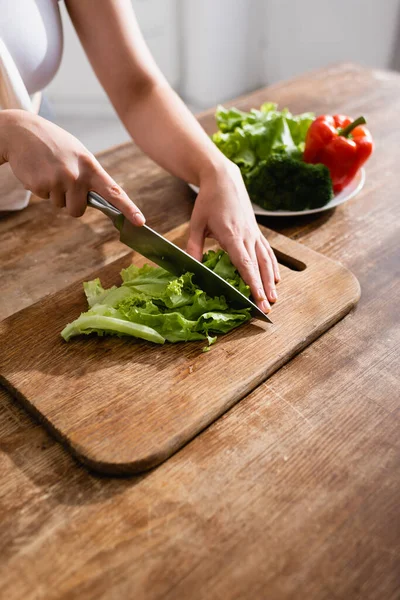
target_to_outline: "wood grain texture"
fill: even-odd
[[[283,299],[273,310],[273,325],[255,320],[218,339],[218,343],[207,353],[202,352],[205,342],[157,345],[125,338],[86,336],[66,344],[59,335],[63,327],[88,308],[80,281],[11,316],[0,324],[0,380],[83,462],[93,469],[107,474],[136,473],[153,467],[170,456],[341,318],[357,303],[360,291],[356,278],[341,265],[279,234],[264,230],[282,260],[302,270],[296,270],[283,266],[279,292]],[[90,276],[99,277],[105,287],[120,283],[119,272],[133,262],[139,266],[147,260],[133,253],[117,261]],[[189,228],[185,223],[167,236],[180,247],[186,247]]]
[[[400,414],[400,334],[398,308],[400,293],[400,207],[398,189],[400,153],[396,123],[400,120],[400,75],[349,65],[338,65],[280,84],[233,102],[245,108],[272,99],[293,109],[366,115],[376,142],[376,152],[368,163],[366,185],[361,194],[329,214],[299,219],[266,219],[261,222],[347,266],[361,282],[362,294],[358,307],[156,470],[129,479],[110,479],[89,474],[4,391],[0,393],[0,568],[1,594],[9,600],[95,599],[286,600],[397,600],[400,596],[400,453],[399,442]],[[110,229],[89,225],[82,237],[82,227],[91,217],[90,210],[81,222],[51,214],[47,202],[36,201],[27,211],[0,221],[1,319],[118,258],[118,245]],[[148,202],[149,224],[164,232],[188,219],[192,197],[184,185],[165,175],[129,145],[102,154],[102,164],[121,182],[126,172],[128,192]],[[212,117],[205,115],[201,122],[212,128]],[[152,204],[151,177],[156,186]],[[9,241],[1,246],[6,228]],[[77,237],[67,248],[66,238]],[[146,181],[135,176],[147,172]]]

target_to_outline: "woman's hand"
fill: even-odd
[[[277,301],[276,285],[280,280],[279,267],[275,256],[268,242],[259,229],[240,171],[233,163],[226,161],[224,165],[201,179],[200,191],[193,210],[190,227],[190,236],[186,250],[194,257],[201,261],[203,251],[204,239],[208,236],[213,237],[228,254],[244,280],[250,287],[252,295],[260,309],[266,312],[270,311],[270,303]]]
[[[22,110],[7,110],[0,113],[0,164],[8,161],[14,174],[23,184],[25,188],[41,198],[49,198],[56,207],[65,207],[71,216],[78,217],[85,213],[88,191],[95,191],[116,207],[135,225],[143,225],[145,219],[141,212],[133,203],[121,188],[107,173],[92,154],[74,137],[56,125],[38,116]]]

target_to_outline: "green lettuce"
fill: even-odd
[[[96,333],[100,335],[110,334],[131,336],[156,343],[202,340],[207,340],[209,345],[215,342],[217,333],[226,333],[251,319],[249,309],[237,310],[230,308],[224,296],[211,298],[193,282],[193,275],[188,272],[177,278],[163,269],[146,264],[140,268],[132,264],[121,272],[122,285],[104,289],[98,278],[83,284],[89,309],[64,328],[61,334],[66,341],[77,335]],[[249,288],[243,281],[225,251],[220,250],[216,252],[211,251],[204,255],[203,262],[211,269],[228,281],[248,297],[250,296]]]
[[[279,112],[276,103],[269,102],[263,104],[259,110],[253,109],[246,113],[235,108],[226,109],[222,106],[217,107],[216,119],[219,130],[213,136],[213,141],[226,156],[240,167],[243,173],[246,173],[273,154],[283,154],[300,157],[304,149],[305,138],[308,129],[315,117],[313,113],[305,113],[298,115],[294,115],[286,108]]]

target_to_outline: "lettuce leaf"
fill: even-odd
[[[239,290],[242,294],[249,298],[250,296],[250,288],[243,280],[236,269],[232,264],[227,253],[222,250],[216,251],[211,250],[203,256],[203,263],[217,274]]]
[[[309,127],[314,118],[313,113],[305,113],[298,115],[294,115],[286,108],[280,111],[275,103],[270,102],[262,104],[260,110],[252,109],[247,113],[234,108],[226,109],[222,106],[217,107],[216,119],[219,130],[212,137],[213,141],[226,156],[240,167],[242,173],[246,174],[261,162],[266,160],[273,154],[283,154],[299,157],[303,153],[306,134]]]
[[[83,284],[88,303],[89,310],[65,327],[60,335],[67,341],[77,335],[95,333],[99,335],[127,335],[157,343],[202,340],[207,340],[210,346],[216,339],[215,334],[228,332],[251,319],[249,309],[232,310],[223,296],[211,298],[193,282],[193,274],[187,273],[178,278],[159,267],[153,267],[147,264],[140,268],[132,264],[121,272],[122,285],[107,289],[103,288],[98,278]],[[228,281],[248,297],[250,293],[249,287],[244,283],[225,251],[209,251],[203,258],[204,264]]]

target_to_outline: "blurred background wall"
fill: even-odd
[[[171,84],[195,112],[261,86],[294,76],[308,70],[341,61],[353,61],[368,66],[380,68],[400,68],[400,0],[131,0],[147,42],[157,62]],[[57,122],[76,135],[94,152],[129,138],[119,123],[82,50],[62,2],[61,4],[65,41],[64,58],[59,72],[47,90],[47,94],[53,106]]]

